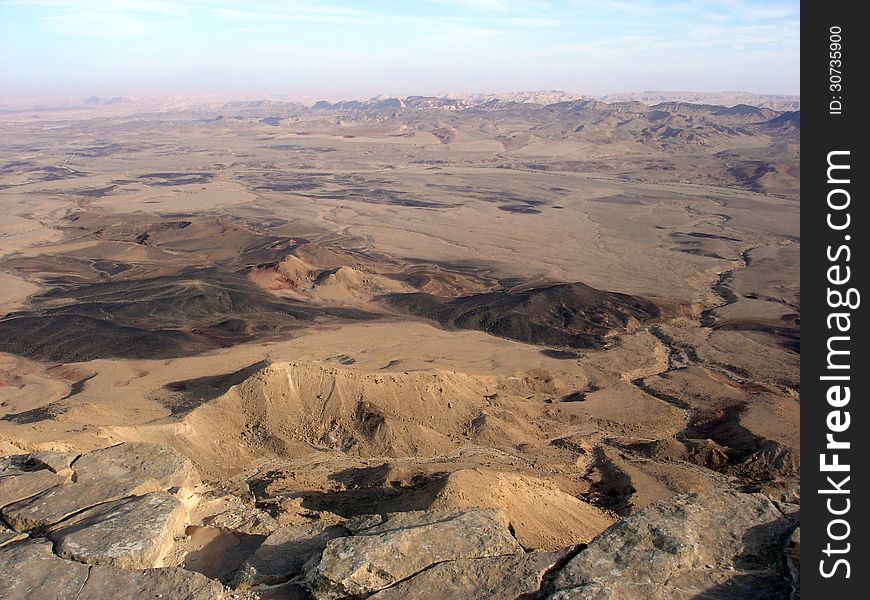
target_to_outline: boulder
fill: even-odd
[[[351,534],[355,535],[373,527],[380,525],[386,521],[386,517],[381,514],[365,514],[352,516],[342,524]]]
[[[236,575],[233,583],[237,586],[252,586],[262,584],[272,585],[285,582],[302,573],[303,567],[310,558],[320,555],[330,540],[349,535],[349,531],[340,525],[318,523],[305,525],[285,526],[279,528],[266,538],[253,554],[245,562]]]
[[[442,600],[446,598],[461,598],[465,600],[489,600],[497,598],[514,599],[537,593],[541,586],[544,575],[565,555],[566,551],[545,553],[534,552],[526,554],[502,556],[478,559],[463,559],[439,563],[408,579],[370,596],[369,600]]]
[[[21,472],[0,476],[0,508],[26,499],[67,481],[49,470],[48,469],[28,472]]]
[[[157,492],[106,503],[85,511],[49,530],[48,537],[56,542],[55,551],[59,556],[89,564],[110,564],[120,568],[135,569],[156,567],[162,555],[166,552],[174,537],[183,527],[186,509],[178,499],[166,492]]]
[[[25,464],[32,467],[48,469],[54,472],[65,476],[71,472],[71,464],[79,455],[76,453],[66,453],[50,451],[38,451],[29,454],[25,460]]]
[[[11,474],[18,474],[26,471],[23,463],[27,455],[15,454],[7,454],[0,457],[0,476],[10,475]]]
[[[273,517],[266,512],[254,506],[254,501],[246,502],[237,496],[221,492],[206,491],[200,498],[199,502],[191,512],[191,522],[200,524],[204,526],[223,529],[243,534],[267,536],[278,528],[278,524]]]
[[[127,497],[157,491],[190,486],[195,479],[195,471],[189,460],[171,448],[149,443],[124,443],[85,454],[74,463],[74,482],[60,486],[56,486],[28,499],[6,506],[1,513],[7,523],[18,531],[27,531],[52,525],[74,514],[97,505]]]
[[[42,540],[28,540],[0,548],[0,571],[3,575],[0,587],[0,600],[20,600],[25,598],[63,600],[85,599],[79,593],[88,577],[88,566],[78,563],[64,560],[52,553],[52,543]]]
[[[225,597],[224,588],[221,584],[202,575],[179,568],[164,568],[140,570],[122,570],[107,566],[93,566],[78,598],[80,600],[116,600],[120,598],[137,599],[153,599],[162,598],[166,600],[182,599],[187,600],[221,600]]]
[[[319,561],[308,563],[306,577],[317,597],[329,599],[371,594],[412,576],[435,564],[446,561],[521,554],[522,549],[510,532],[508,524],[503,515],[492,510],[469,509],[465,510],[412,512],[391,514],[384,523],[367,529],[354,536],[334,539],[328,542]]]
[[[710,494],[691,494],[676,496],[649,506],[607,529],[561,569],[554,580],[554,591],[549,600],[649,600],[739,598],[743,600],[788,598],[791,583],[785,571],[782,554],[785,543],[795,526],[795,522],[782,514],[765,495],[729,492]]]
[[[0,600],[20,600],[25,598],[61,600],[116,600],[120,598],[162,598],[166,599],[183,598],[187,600],[221,600],[224,596],[224,589],[222,585],[202,575],[177,568],[169,568],[138,570],[123,570],[108,566],[90,566],[58,557],[52,551],[52,544],[45,540],[29,540],[0,548],[0,571],[3,575],[3,583],[0,587]]]

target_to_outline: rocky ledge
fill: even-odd
[[[476,507],[364,515],[283,525],[253,504],[253,498],[213,489],[200,481],[191,462],[173,450],[153,444],[125,443],[79,455],[46,452],[0,457],[0,570],[5,574],[0,599],[45,598],[88,600],[117,598],[254,599],[319,599],[436,600],[446,598],[540,600],[773,599],[792,600],[799,597],[796,562],[799,551],[798,512],[763,495],[732,492],[675,496],[648,507],[610,526],[590,542],[551,552],[527,551],[517,540],[508,517],[497,510]]]

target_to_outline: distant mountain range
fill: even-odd
[[[541,91],[515,92],[495,94],[448,94],[432,96],[410,96],[403,98],[379,96],[366,100],[355,99],[332,102],[322,100],[315,103],[312,108],[316,109],[361,110],[403,108],[459,110],[469,108],[492,108],[518,104],[551,105],[580,101],[597,101],[609,104],[635,102],[650,106],[665,103],[682,103],[733,107],[743,105],[780,111],[794,111],[800,109],[800,96],[754,94],[743,92],[696,93],[690,92],[659,92],[655,91],[594,96],[572,93],[556,90]]]
[[[91,98],[66,107],[72,112],[122,118],[134,114],[145,121],[175,115],[188,125],[222,131],[253,126],[263,128],[263,140],[291,136],[316,136],[325,141],[317,151],[329,152],[328,140],[362,139],[377,143],[409,143],[416,146],[447,145],[457,161],[460,155],[467,165],[517,169],[592,172],[629,177],[645,181],[683,181],[733,186],[764,193],[799,199],[800,171],[800,115],[798,98],[737,94],[673,94],[675,98],[648,104],[669,94],[648,91],[633,99],[631,95],[612,95],[602,99],[578,97],[563,92],[546,91],[503,94],[388,97],[380,96],[364,100],[318,101],[312,105],[271,99],[238,100],[179,98],[162,99]],[[51,107],[26,109],[33,112],[63,110],[62,103]],[[724,101],[747,100],[736,104],[709,104],[716,98]],[[531,211],[535,208],[509,206],[509,210]],[[796,108],[783,110],[772,106]]]
[[[306,108],[334,110],[370,110],[403,108],[457,110],[472,108],[494,108],[507,105],[526,104],[543,106],[583,100],[595,100],[609,104],[635,102],[651,106],[656,104],[677,102],[730,107],[744,105],[781,111],[800,111],[800,97],[789,95],[769,95],[744,92],[688,92],[650,91],[609,94],[598,96],[555,90],[538,90],[499,93],[475,94],[449,93],[425,96],[419,95],[396,97],[381,95],[366,99],[320,100],[312,104],[274,99],[228,101],[213,97],[207,98],[191,96],[153,97],[104,97],[92,96],[80,99],[60,98],[0,98],[0,110],[58,110],[103,108],[163,110],[167,111],[227,107],[240,107],[248,109],[302,109]]]
[[[680,102],[729,106],[742,104],[781,111],[793,111],[800,110],[800,96],[790,95],[768,95],[743,92],[711,92],[645,91],[646,92],[609,94],[599,98],[606,102],[638,101],[650,105],[666,102]]]

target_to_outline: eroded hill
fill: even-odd
[[[2,114],[0,194],[8,210],[0,228],[0,543],[0,558],[12,590],[41,589],[49,596],[72,590],[100,599],[118,588],[146,595],[182,590],[192,598],[442,598],[450,591],[471,598],[579,598],[614,590],[627,597],[789,598],[794,586],[799,461],[800,353],[799,112],[778,111],[794,106],[699,105],[653,97],[612,103],[549,94],[481,98],[424,97],[303,105],[265,101],[176,106],[140,113],[133,102],[91,102],[84,108]],[[701,545],[711,554],[661,551]]]

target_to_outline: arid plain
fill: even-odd
[[[191,463],[192,483],[164,485],[184,504],[146,559],[132,565],[206,575],[201,598],[233,593],[268,597],[487,598],[653,598],[649,589],[594,595],[604,579],[570,574],[596,546],[584,546],[608,527],[685,493],[718,500],[726,513],[742,502],[772,502],[792,525],[799,495],[800,165],[799,112],[742,104],[737,106],[573,100],[546,104],[494,98],[479,101],[416,97],[304,106],[267,101],[152,108],[123,101],[0,114],[0,313],[0,452],[10,474],[41,472],[26,455],[69,457],[67,467],[51,471],[79,486],[74,467],[99,448],[147,448],[153,442]],[[519,549],[434,557],[403,573],[368,564],[369,579],[329,571],[330,538],[361,541],[364,515],[419,515],[501,515]],[[789,598],[793,574],[766,550],[728,565],[700,563],[669,575],[660,597]],[[28,495],[6,502],[1,494],[7,539],[47,536],[65,562],[113,565],[63,552],[53,531],[97,500],[42,521],[28,521]],[[268,553],[275,535],[314,527],[291,565]],[[465,595],[439,595],[452,567],[472,581]],[[471,576],[457,561],[497,560],[491,570]],[[525,568],[526,581],[505,583]],[[715,586],[721,595],[697,596]]]

